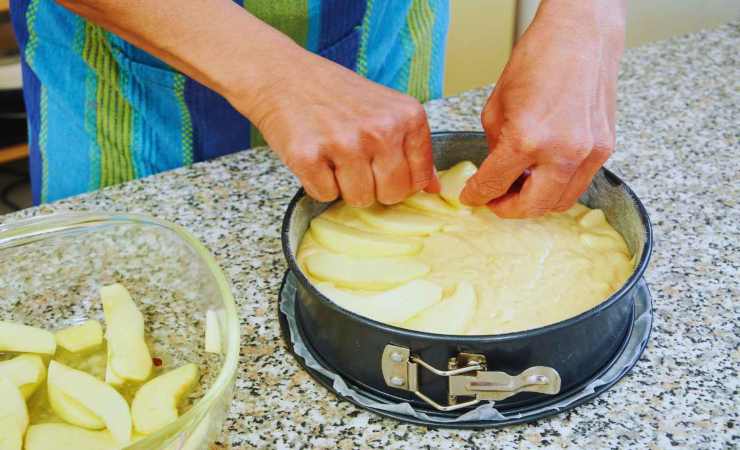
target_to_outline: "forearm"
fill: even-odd
[[[290,73],[288,66],[291,60],[306,52],[287,37],[253,16],[230,0],[57,0],[65,7],[117,34],[133,44],[160,58],[172,66],[228,98],[238,94],[244,114],[250,115],[250,105],[259,105],[260,93],[273,82],[276,73]],[[242,64],[247,61],[255,63]]]

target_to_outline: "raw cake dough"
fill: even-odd
[[[299,248],[298,261],[305,274],[326,295],[342,307],[379,321],[407,328],[446,334],[497,334],[531,329],[567,319],[594,307],[623,285],[635,267],[625,241],[607,222],[602,211],[577,204],[566,212],[537,218],[516,220],[499,218],[486,207],[469,208],[454,202],[471,171],[472,164],[465,162],[440,175],[443,195],[420,193],[400,204],[388,207],[379,205],[364,209],[353,208],[339,201],[314,219]]]

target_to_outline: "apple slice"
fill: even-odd
[[[144,381],[149,377],[152,366],[152,360],[144,336],[144,319],[125,287],[120,284],[114,284],[101,288],[101,296],[107,328],[106,335],[110,352],[109,363],[110,369],[115,375],[125,380]]]
[[[321,217],[316,217],[311,221],[310,232],[314,239],[326,248],[335,252],[358,256],[396,256],[413,255],[419,253],[422,248],[422,243],[408,238],[399,238],[378,233],[361,230],[325,219]]]
[[[47,394],[50,405],[55,414],[68,423],[81,427],[94,430],[99,430],[106,427],[105,422],[89,409],[73,398],[67,395],[56,386],[52,384],[47,384]]]
[[[606,225],[608,226],[608,223],[604,213],[601,209],[591,209],[586,212],[577,220],[580,225],[585,228],[591,228],[600,227]]]
[[[52,333],[42,329],[12,322],[0,321],[0,351],[17,352],[48,354],[53,355],[56,350],[56,342]]]
[[[443,334],[464,334],[474,316],[477,301],[474,287],[468,281],[460,281],[457,286],[455,292],[448,298],[422,311],[417,315],[406,322],[402,326],[413,330]]]
[[[46,368],[40,356],[35,354],[24,354],[11,359],[0,362],[0,378],[4,377],[16,385],[20,390],[26,400],[31,396],[44,380],[46,376]]]
[[[433,213],[449,215],[452,214],[456,214],[457,211],[446,202],[437,194],[428,193],[423,191],[420,191],[405,200],[403,204],[419,210]]]
[[[477,171],[477,168],[471,161],[462,161],[446,171],[439,176],[441,186],[440,195],[447,202],[457,208],[467,208],[467,206],[462,204],[459,198],[468,179]]]
[[[92,431],[70,425],[59,423],[45,423],[30,426],[27,431],[25,441],[25,450],[54,450],[58,449],[91,450],[111,450],[120,448],[120,444],[115,440],[109,431]]]
[[[340,290],[329,284],[321,284],[317,286],[321,292],[341,307],[371,319],[390,324],[400,324],[425,309],[439,302],[442,296],[442,288],[434,283],[424,280],[414,280],[396,288],[376,295],[360,295]]]
[[[442,227],[443,223],[440,219],[422,214],[412,208],[401,205],[391,206],[385,206],[378,204],[365,208],[356,208],[355,212],[358,218],[364,222],[386,233],[397,235],[410,236],[422,236],[431,234],[438,230]]]
[[[422,262],[410,259],[386,258],[359,258],[327,252],[317,252],[306,257],[305,261],[308,271],[315,277],[326,281],[330,281],[339,286],[357,289],[379,290],[391,288],[401,284],[423,276],[429,272],[430,267]]]
[[[134,427],[137,432],[143,434],[150,434],[175,421],[178,416],[177,406],[183,396],[190,392],[199,379],[199,370],[195,364],[187,364],[150,380],[137,391],[132,402],[132,415]]]
[[[600,234],[586,232],[579,235],[579,239],[581,243],[588,247],[597,251],[602,251],[614,250],[618,251],[622,249],[623,244],[620,242],[619,238],[612,235]]]
[[[58,346],[66,350],[74,353],[88,350],[101,344],[103,340],[103,334],[102,327],[98,321],[94,320],[88,320],[80,324],[72,326],[56,332],[55,337]]]
[[[22,450],[23,440],[23,434],[18,426],[16,417],[8,416],[6,417],[0,417],[0,450]]]
[[[132,423],[128,404],[124,398],[111,386],[84,372],[76,370],[52,360],[49,365],[48,374],[48,386],[58,388],[61,392],[77,402],[102,419],[108,429],[118,443],[124,444],[130,441]]]
[[[576,218],[586,213],[591,210],[589,208],[580,203],[576,203],[570,208],[564,212],[562,213],[568,216]]]
[[[219,354],[221,353],[221,339],[218,312],[214,310],[207,310],[206,315],[205,338],[205,352]]]
[[[111,347],[108,343],[106,351],[106,361],[105,382],[113,386],[120,387],[125,383],[125,379],[124,379],[118,375],[113,371],[111,362],[112,356]]]
[[[2,450],[9,449],[20,449],[18,442],[25,432],[29,422],[28,410],[22,394],[18,387],[12,382],[6,378],[0,376],[0,442]]]

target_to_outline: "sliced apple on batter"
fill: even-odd
[[[40,356],[35,354],[24,354],[11,359],[0,362],[0,378],[6,378],[17,386],[20,390],[25,399],[29,398],[41,384],[44,380],[46,376],[46,368]]]
[[[187,364],[178,368],[152,379],[142,386],[136,393],[132,403],[132,415],[134,427],[137,433],[150,434],[175,421],[178,416],[177,406],[181,399],[190,392],[199,379],[199,370],[195,364]]]
[[[443,226],[443,221],[438,218],[433,217],[422,214],[412,208],[406,207],[402,205],[390,206],[376,204],[366,208],[356,208],[355,213],[359,219],[383,232],[396,235],[411,236],[422,236],[431,234],[439,230]]]
[[[463,190],[468,179],[474,175],[478,168],[471,161],[462,161],[449,169],[439,176],[441,186],[440,195],[447,202],[457,208],[468,208],[461,203],[459,197]]]
[[[593,209],[589,210],[582,215],[577,220],[580,225],[585,228],[590,228],[608,225],[606,217],[604,213],[601,209]]]
[[[0,351],[31,353],[48,354],[53,355],[56,350],[56,342],[53,334],[43,329],[12,322],[0,321]]]
[[[24,397],[18,387],[11,381],[4,377],[0,377],[0,450],[20,450],[23,436],[28,426],[29,420],[28,412]]]
[[[599,251],[618,250],[622,250],[622,244],[619,239],[620,238],[613,235],[600,234],[587,232],[580,234],[579,238],[582,243],[592,249]]]
[[[70,424],[89,429],[96,430],[102,429],[106,427],[105,422],[98,416],[89,409],[73,398],[67,395],[54,384],[47,384],[47,394],[50,405],[55,414]]]
[[[98,321],[94,320],[88,320],[83,323],[66,328],[56,332],[55,337],[58,346],[70,352],[76,353],[88,350],[96,347],[103,343],[103,332],[102,327]]]
[[[428,193],[423,191],[420,191],[408,198],[403,203],[406,205],[419,210],[434,213],[447,215],[456,213],[456,210],[447,203],[437,194]]]
[[[125,399],[111,386],[84,372],[74,369],[52,360],[49,365],[47,383],[52,389],[56,388],[64,394],[84,407],[93,414],[101,419],[116,441],[121,444],[129,442],[131,438],[132,424],[129,407]]]
[[[339,286],[354,289],[380,290],[391,288],[423,276],[429,272],[429,266],[417,260],[385,257],[371,258],[358,258],[345,255],[327,252],[318,252],[308,256],[305,260],[309,273],[320,280],[329,281]]]
[[[460,281],[457,286],[455,291],[450,297],[439,302],[422,311],[417,315],[404,323],[402,327],[420,331],[443,334],[464,334],[474,316],[476,310],[477,300],[474,287],[468,281]]]
[[[317,216],[311,221],[310,232],[314,239],[326,248],[335,252],[358,256],[396,256],[413,255],[419,253],[422,248],[422,243],[410,238],[402,238],[361,230],[325,219]]]
[[[91,450],[111,450],[120,448],[120,444],[115,440],[109,431],[93,431],[62,423],[45,423],[30,426],[27,431],[25,441],[25,450],[54,450],[58,449]]]
[[[567,215],[571,217],[577,217],[581,216],[591,210],[589,208],[580,203],[576,203],[570,208],[563,213],[563,214]]]
[[[125,380],[144,381],[149,377],[152,367],[152,360],[144,336],[144,319],[125,287],[120,284],[115,284],[101,288],[101,297],[107,329],[106,335],[110,352],[108,365],[113,374],[112,379],[118,377]]]
[[[400,324],[425,309],[439,302],[442,296],[442,288],[434,283],[424,280],[414,280],[396,288],[376,295],[362,295],[340,290],[329,284],[321,284],[317,286],[321,292],[341,307],[363,316],[380,322],[392,324]]]

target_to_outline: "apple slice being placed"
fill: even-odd
[[[25,401],[21,392],[15,384],[6,378],[0,376],[0,449],[3,450],[7,449],[20,450],[20,443],[28,425],[29,419],[27,407]]]
[[[12,322],[0,321],[0,351],[48,354],[53,355],[56,350],[56,342],[52,333],[42,329]]]
[[[149,377],[152,366],[152,359],[144,337],[144,319],[125,287],[120,284],[115,284],[101,288],[101,297],[107,329],[106,335],[110,352],[108,364],[114,375],[125,380],[144,381]]]
[[[477,167],[470,161],[462,161],[446,171],[438,177],[441,185],[440,196],[447,202],[457,208],[467,208],[467,206],[462,204],[459,198],[468,179],[477,171]]]
[[[11,359],[0,362],[0,378],[6,378],[17,386],[20,390],[26,400],[31,396],[44,380],[46,376],[46,368],[40,356],[35,354],[24,354]]]
[[[120,444],[114,439],[109,431],[92,431],[74,426],[61,423],[45,423],[30,426],[27,431],[25,441],[25,450],[47,450],[66,449],[73,450],[111,450],[120,448]]]
[[[57,388],[64,394],[79,403],[96,416],[102,419],[108,429],[119,444],[130,442],[132,425],[129,407],[125,399],[111,386],[84,372],[76,370],[52,360],[49,365],[47,383],[52,389]]]
[[[376,295],[361,295],[340,290],[329,284],[317,284],[318,289],[335,303],[346,309],[368,318],[390,324],[400,324],[425,309],[439,302],[442,296],[442,288],[434,283],[424,280],[414,280],[396,288]]]
[[[420,191],[408,198],[402,203],[416,209],[428,212],[447,215],[456,214],[458,211],[452,207],[437,194],[428,193],[423,191]]]
[[[327,252],[317,252],[306,257],[305,261],[308,271],[315,277],[325,281],[329,281],[339,286],[354,289],[360,289],[379,290],[391,288],[425,275],[429,272],[430,267],[422,262],[410,259],[388,258],[383,257],[375,258],[359,258]]]
[[[365,208],[355,208],[355,212],[358,218],[364,222],[378,229],[383,232],[396,235],[411,236],[421,236],[428,235],[441,229],[443,221],[438,218],[425,215],[412,208],[401,205],[391,206],[391,207],[378,204]]]
[[[464,334],[475,314],[477,300],[474,287],[468,281],[460,281],[457,286],[455,292],[449,297],[424,310],[404,323],[402,327],[420,331],[443,334]]]
[[[56,332],[55,337],[58,346],[70,352],[81,352],[96,347],[102,343],[103,339],[103,332],[102,327],[98,321],[94,320],[88,320],[80,324],[72,326]]]
[[[421,242],[408,238],[400,238],[362,230],[334,222],[317,216],[311,221],[310,232],[316,241],[328,249],[337,252],[357,256],[396,256],[413,255],[419,253],[423,247]]]
[[[181,399],[190,392],[199,379],[199,370],[195,364],[187,364],[178,368],[152,379],[142,386],[136,393],[133,400],[131,409],[133,422],[136,432],[143,434],[150,434],[175,421],[178,416],[177,406]]]
[[[47,384],[47,394],[50,405],[55,414],[68,423],[85,428],[95,430],[99,430],[106,427],[105,422],[99,417],[82,404],[71,397],[65,394],[56,386],[52,384]]]

